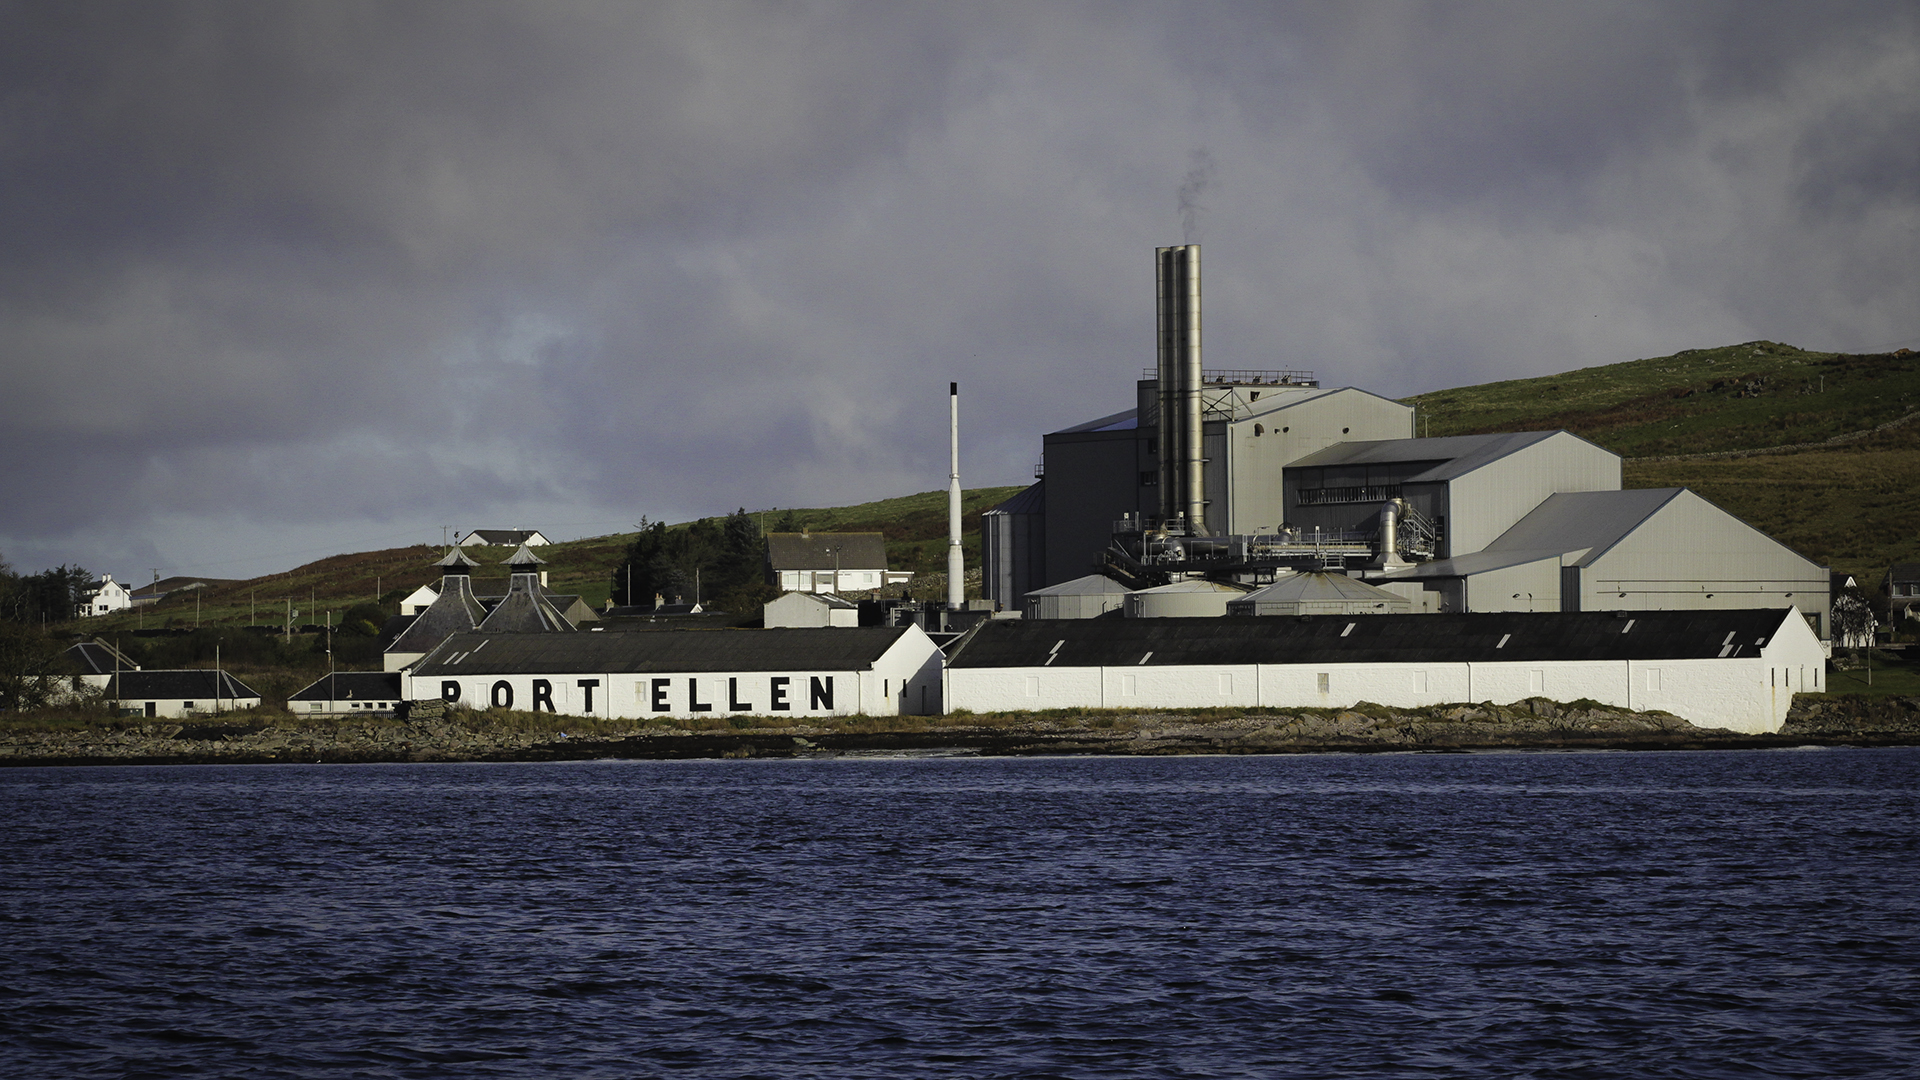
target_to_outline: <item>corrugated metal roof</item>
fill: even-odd
[[[1610,491],[1555,493],[1488,545],[1487,552],[1585,552],[1575,564],[1585,566],[1677,499],[1690,493],[1680,487]]]
[[[1779,610],[1640,611],[1625,613],[1502,613],[1121,620],[997,621],[986,623],[948,661],[952,668],[1207,665],[1240,664],[1385,663],[1653,659],[1752,657],[1797,612]]]
[[[1235,603],[1325,603],[1330,602],[1385,603],[1397,608],[1405,608],[1411,602],[1402,597],[1342,574],[1313,572],[1289,575],[1251,593]]]
[[[1103,575],[1093,574],[1050,586],[1030,591],[1023,595],[1030,597],[1105,595],[1117,595],[1135,591],[1127,586]]]
[[[776,532],[767,535],[768,559],[773,570],[833,570],[837,567],[834,549],[838,549],[838,566],[839,570],[885,569],[887,565],[884,535],[878,532],[835,532],[789,533]]]
[[[1047,434],[1067,434],[1130,429],[1137,428],[1137,409],[1130,409],[1055,431]]]
[[[401,672],[337,672],[323,677],[289,697],[289,701],[332,700],[397,700],[401,693]]]
[[[1405,481],[1409,483],[1446,481],[1465,475],[1500,459],[1559,435],[1579,438],[1563,431],[1542,431],[1339,443],[1291,463],[1287,468],[1433,462],[1431,468]]]
[[[1044,480],[1033,484],[985,513],[1013,515],[1030,514],[1042,514],[1045,510]]]
[[[489,634],[473,632],[454,635],[414,668],[416,676],[553,673],[637,673],[867,670],[913,627],[812,627],[618,634]]]

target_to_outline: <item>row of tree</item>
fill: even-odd
[[[741,508],[723,519],[704,518],[685,526],[670,529],[662,522],[650,522],[643,517],[637,535],[628,546],[611,578],[611,595],[615,604],[652,607],[656,597],[666,603],[700,603],[712,609],[741,613],[754,611],[775,593],[764,581],[764,536],[755,517]]]
[[[32,625],[62,623],[71,620],[88,598],[88,593],[95,576],[81,567],[64,565],[32,575],[16,574],[4,560],[0,560],[0,620]]]

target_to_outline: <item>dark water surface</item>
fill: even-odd
[[[0,1076],[1132,1077],[1909,1077],[1920,1075],[1920,749],[1875,750],[1118,759],[964,759],[1,770]]]

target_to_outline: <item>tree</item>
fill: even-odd
[[[45,706],[59,689],[57,668],[63,649],[59,642],[36,626],[16,621],[0,620],[0,712]]]
[[[1869,684],[1871,680],[1870,658],[1874,632],[1878,626],[1871,605],[1856,584],[1850,583],[1833,596],[1830,612],[1830,624],[1837,643],[1853,649],[1857,661],[1863,648],[1868,651]]]

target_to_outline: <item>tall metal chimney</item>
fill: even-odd
[[[957,381],[950,384],[950,474],[949,497],[949,543],[947,557],[947,603],[950,610],[960,611],[965,606],[964,587],[964,561],[961,537],[962,500],[959,469],[958,408]]]
[[[1200,245],[1184,245],[1157,249],[1157,293],[1160,507],[1163,520],[1185,515],[1188,530],[1195,535],[1206,534],[1203,437]]]

